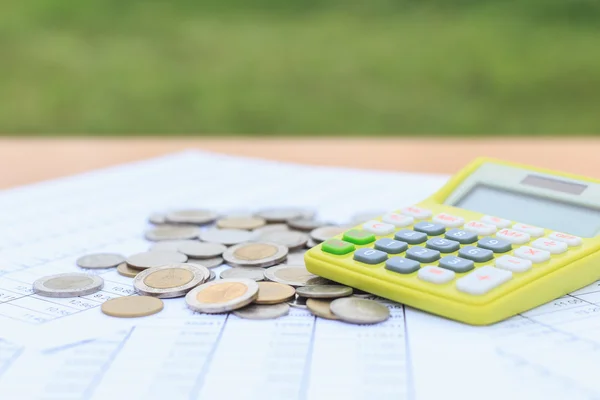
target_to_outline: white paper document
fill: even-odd
[[[600,289],[598,282],[557,300],[490,327],[471,327],[386,301],[392,317],[384,323],[372,326],[356,326],[314,317],[304,309],[292,309],[289,315],[275,320],[253,321],[230,315],[209,315],[190,312],[182,298],[165,300],[165,309],[156,315],[135,319],[112,318],[101,313],[99,307],[106,299],[134,294],[131,281],[112,270],[94,271],[106,280],[102,292],[78,298],[56,299],[33,295],[30,284],[40,277],[56,273],[80,271],[74,260],[87,253],[106,251],[127,255],[146,250],[150,243],[143,238],[150,212],[191,207],[211,208],[223,212],[281,206],[313,207],[324,221],[345,222],[355,213],[371,210],[387,211],[418,202],[437,190],[448,178],[441,176],[305,166],[195,152],[188,152],[0,192],[0,399],[431,399],[446,398],[477,399],[600,399]]]

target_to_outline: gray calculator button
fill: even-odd
[[[440,258],[440,253],[439,251],[426,248],[418,246],[416,246],[409,249],[406,253],[406,257],[423,263],[430,263],[436,261]]]
[[[460,229],[452,229],[445,234],[445,237],[448,239],[457,241],[462,244],[470,244],[476,242],[478,238],[476,234],[471,232]]]
[[[479,263],[488,261],[493,259],[493,251],[485,249],[471,246],[466,246],[459,250],[458,254],[460,257],[468,259]]]
[[[427,239],[427,235],[423,233],[405,229],[405,230],[398,231],[395,235],[395,239],[401,241],[405,242],[409,244],[419,244],[425,242]]]
[[[355,251],[354,256],[354,260],[365,263],[370,264],[378,264],[385,261],[387,258],[387,253],[383,252],[379,250],[368,248],[362,248]]]
[[[414,260],[409,259],[402,257],[392,257],[387,260],[385,268],[391,271],[397,272],[403,274],[408,274],[417,271],[420,267],[420,263]]]
[[[457,251],[460,247],[460,243],[456,241],[442,238],[432,238],[427,241],[426,247],[431,249],[440,251],[442,253],[451,253]]]
[[[425,221],[423,221],[415,224],[413,228],[414,230],[425,233],[431,236],[435,236],[443,234],[446,230],[444,225],[439,224]]]
[[[439,263],[439,267],[451,270],[455,272],[460,273],[467,272],[474,269],[474,262],[466,259],[454,256],[446,256],[441,259]]]
[[[506,240],[498,238],[486,237],[478,240],[478,247],[479,247],[493,251],[495,253],[504,253],[510,251],[512,247],[511,243]]]
[[[397,254],[406,251],[408,247],[407,243],[387,238],[383,238],[376,241],[374,245],[376,249],[383,251],[390,254]]]

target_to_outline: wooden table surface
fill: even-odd
[[[433,138],[421,140],[395,139],[315,139],[183,138],[167,139],[145,138],[109,139],[92,138],[88,139],[23,139],[8,138],[0,140],[0,189],[67,175],[130,161],[139,160],[187,149],[198,149],[230,154],[318,165],[340,166],[413,172],[453,173],[477,156],[490,156],[600,178],[600,139],[590,138],[556,139],[537,138],[519,139],[514,138],[477,140],[471,139],[441,139]]]

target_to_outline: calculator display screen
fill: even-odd
[[[477,185],[454,205],[461,208],[536,226],[584,237],[594,237],[600,229],[600,210],[558,201],[542,197],[499,189],[484,185]]]

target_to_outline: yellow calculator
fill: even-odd
[[[426,311],[473,325],[491,324],[542,304],[589,284],[600,278],[600,238],[596,236],[600,230],[600,181],[588,178],[490,159],[482,158],[474,161],[452,178],[436,193],[419,204],[399,209],[355,227],[309,250],[304,257],[309,271],[332,280]]]

